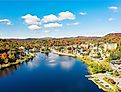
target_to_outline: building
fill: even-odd
[[[110,64],[112,69],[116,71],[117,71],[121,72],[121,61],[117,60],[112,60]]]
[[[89,44],[85,43],[83,43],[79,46],[86,48],[90,47],[89,46]]]
[[[104,45],[104,51],[109,50],[115,50],[117,47],[117,43],[107,43],[105,44]]]

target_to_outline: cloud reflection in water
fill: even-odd
[[[29,69],[33,69],[38,67],[40,62],[39,57],[38,55],[36,58],[35,58],[31,61],[27,63]]]
[[[73,66],[75,62],[70,60],[68,61],[61,61],[60,64],[62,68],[62,69],[66,70],[70,70]]]
[[[74,63],[75,63],[73,58],[70,57],[66,57],[66,58],[62,56],[59,56],[55,54],[50,54],[47,61],[48,61],[47,64],[49,67],[53,67],[53,68],[57,66],[57,65],[61,66],[62,69],[69,70],[73,67]]]
[[[51,67],[52,68],[56,67],[58,65],[57,61],[58,55],[54,54],[51,54],[51,52],[47,60],[48,62],[47,61],[47,66]]]

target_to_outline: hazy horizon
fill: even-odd
[[[47,36],[43,37],[0,37],[0,39],[35,39],[48,38],[69,38],[73,37],[71,38],[76,37],[102,37],[107,35],[108,34],[111,34],[109,33],[108,33],[104,35],[97,36],[95,35],[82,35],[72,36],[68,36],[56,37],[52,36],[54,37],[48,37],[50,36],[46,37]]]

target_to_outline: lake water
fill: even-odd
[[[3,69],[5,70],[0,70],[0,92],[103,92],[102,90],[98,89],[98,88],[93,82],[88,80],[88,79],[84,76],[88,74],[87,66],[81,62],[81,61],[71,57],[65,56],[61,56],[54,54],[50,53],[48,56],[44,54],[40,53],[38,53],[36,57],[32,60],[26,63],[20,64],[22,65],[13,66],[9,68]]]

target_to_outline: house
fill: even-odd
[[[89,44],[85,43],[83,43],[79,46],[86,48],[90,47],[89,46]]]
[[[19,47],[20,50],[24,50],[26,48],[22,46]]]
[[[76,48],[79,46],[74,44],[73,47]]]
[[[113,70],[121,72],[121,61],[117,60],[112,60],[110,64],[112,69]]]
[[[107,43],[105,44],[104,45],[104,51],[109,50],[115,50],[117,47],[117,43]]]
[[[83,48],[78,48],[77,51],[78,56],[79,55],[83,54],[87,54],[87,50]]]
[[[29,49],[27,48],[24,50],[24,54],[27,55],[29,54]]]
[[[29,49],[30,52],[36,52],[37,50],[38,49],[34,47],[34,48]]]
[[[101,58],[101,54],[97,52],[92,52],[88,55],[91,57],[96,58]]]

